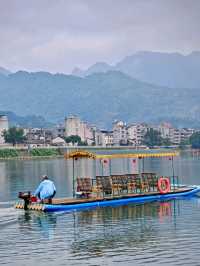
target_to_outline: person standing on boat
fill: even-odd
[[[49,180],[47,175],[43,175],[45,176],[42,176],[42,181],[39,185],[34,194],[36,196],[43,202],[43,200],[48,199],[50,204],[52,202],[52,198],[55,196],[56,192],[56,188],[53,182],[54,181]]]

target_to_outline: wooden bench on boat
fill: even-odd
[[[97,197],[120,195],[140,192],[141,193],[146,192],[157,191],[157,187],[158,177],[153,173],[148,173],[147,177],[145,172],[143,175],[135,174],[112,175],[110,176],[97,176],[93,179],[89,177],[83,178],[77,178],[77,192],[81,192],[82,197],[86,197],[87,198],[96,196]]]

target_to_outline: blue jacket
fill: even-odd
[[[52,196],[56,190],[54,183],[50,180],[46,179],[48,180],[43,180],[39,185],[34,194],[36,196],[38,196],[40,192],[40,200],[41,199],[46,199]]]

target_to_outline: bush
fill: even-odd
[[[30,152],[31,155],[34,156],[55,156],[60,155],[59,151],[58,149],[42,148],[34,148],[36,149],[32,149]]]
[[[19,155],[18,151],[14,149],[0,149],[0,158],[16,157],[20,156]]]

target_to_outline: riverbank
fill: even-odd
[[[65,153],[68,153],[72,151],[81,150],[79,149],[84,150],[91,151],[91,152],[99,150],[100,151],[107,151],[128,150],[135,151],[142,150],[150,149],[144,146],[137,147],[129,146],[114,146],[109,147],[95,146],[63,146],[57,147],[53,146],[47,147],[39,147],[30,149],[30,148],[26,146],[6,147],[1,147],[0,145],[0,160],[9,160],[14,159],[21,160],[40,159],[59,158],[63,158]],[[156,147],[155,149],[169,150],[170,149],[177,149],[179,148],[174,146],[172,147]],[[186,149],[192,151],[190,150],[192,149],[188,148]]]

